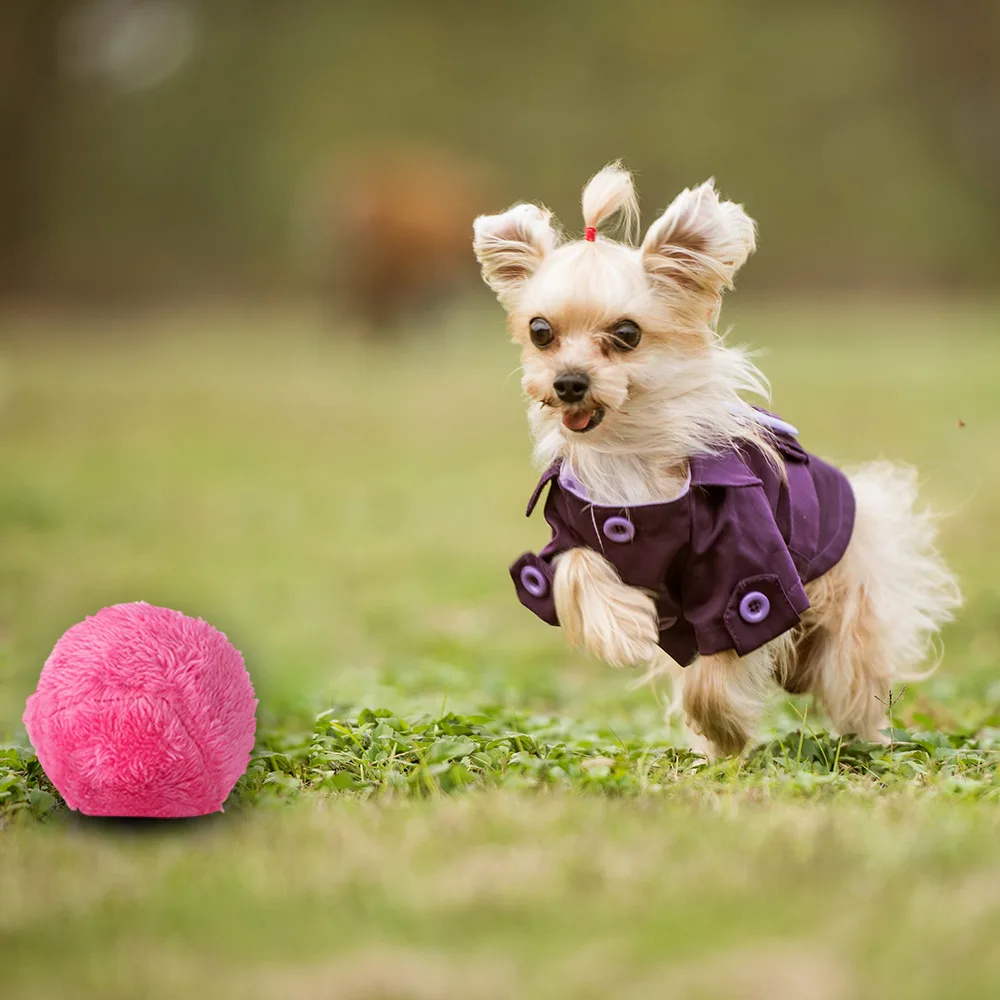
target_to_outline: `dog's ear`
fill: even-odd
[[[546,255],[556,248],[558,239],[551,222],[551,212],[534,205],[520,204],[499,215],[477,217],[475,221],[473,247],[482,270],[483,277],[505,307],[511,306],[521,286],[537,269]]]
[[[678,195],[661,217],[651,225],[644,238],[641,250],[644,266],[654,281],[671,281],[687,289],[717,296],[726,288],[732,287],[733,278],[755,247],[755,224],[740,205],[721,200],[711,179],[696,188],[685,190]]]

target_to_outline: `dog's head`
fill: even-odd
[[[584,240],[562,240],[548,210],[522,203],[501,214],[476,218],[473,244],[484,277],[507,312],[511,335],[522,347],[523,387],[533,403],[536,436],[559,434],[563,440],[608,451],[633,449],[652,422],[670,418],[670,402],[696,392],[724,355],[714,330],[723,293],[754,248],[754,223],[739,205],[720,200],[712,181],[682,192],[650,227],[637,248],[629,240],[638,227],[638,208],[630,175],[616,164],[599,171],[583,192]],[[600,234],[599,228],[616,221],[625,234],[622,242]]]

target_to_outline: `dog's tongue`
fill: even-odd
[[[579,411],[577,412],[564,412],[563,417],[563,422],[566,427],[575,431],[582,431],[590,424],[592,417],[592,413],[585,411]]]

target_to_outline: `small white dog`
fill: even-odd
[[[525,553],[511,569],[520,600],[549,623],[561,625],[569,643],[613,664],[666,666],[679,682],[686,718],[711,754],[739,753],[751,738],[769,691],[779,684],[793,693],[813,692],[839,731],[879,740],[891,683],[914,673],[928,654],[935,632],[961,602],[957,584],[935,550],[932,515],[916,508],[915,471],[877,462],[844,474],[801,448],[794,427],[742,400],[742,393],[767,394],[766,380],[744,352],[726,345],[715,331],[723,293],[755,246],[755,225],[740,205],[720,200],[711,181],[680,194],[634,248],[639,213],[630,175],[616,164],[601,170],[583,190],[584,240],[564,241],[546,210],[526,203],[474,222],[474,248],[485,279],[506,309],[511,336],[522,346],[523,377],[538,461],[546,470],[529,505],[529,514],[546,486],[545,514],[554,538],[540,554]],[[597,233],[612,219],[625,231],[624,243]]]

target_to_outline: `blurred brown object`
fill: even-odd
[[[482,164],[446,150],[422,146],[396,145],[358,154],[339,164],[326,176],[319,219],[312,220],[323,268],[328,269],[322,283],[339,304],[376,334],[395,334],[415,313],[435,307],[476,279],[477,269],[470,249],[473,218],[493,205],[491,171]]]

